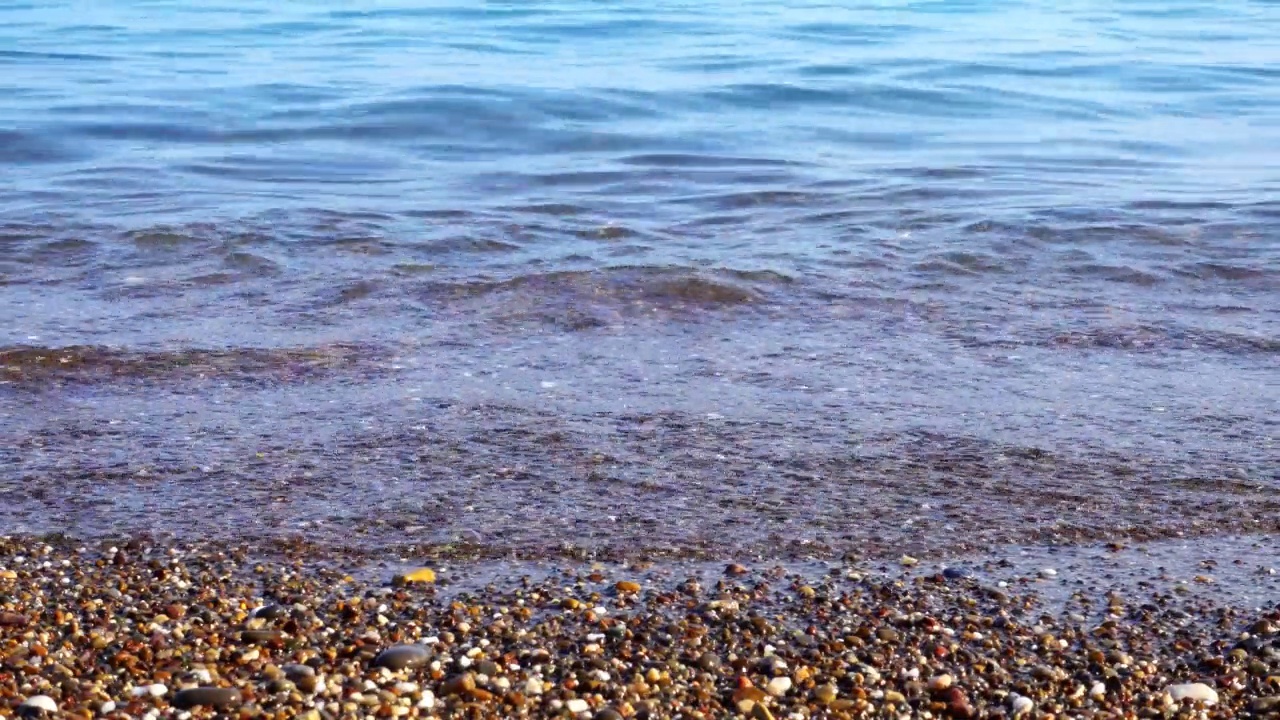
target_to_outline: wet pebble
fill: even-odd
[[[1169,686],[1166,691],[1171,699],[1175,702],[1190,701],[1200,702],[1206,705],[1213,705],[1217,703],[1219,698],[1217,692],[1207,685],[1200,683],[1183,683]]]
[[[174,696],[172,704],[178,709],[188,709],[199,706],[217,708],[238,704],[241,700],[241,695],[238,690],[231,688],[207,687],[199,687],[181,690]]]
[[[430,657],[428,650],[420,645],[397,645],[388,648],[379,653],[374,659],[373,664],[377,667],[384,667],[392,671],[419,667],[427,663]]]
[[[27,698],[18,706],[17,710],[18,716],[23,718],[50,716],[55,715],[58,711],[57,703],[53,699],[47,695],[36,695]]]

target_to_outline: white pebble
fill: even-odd
[[[39,710],[46,713],[56,713],[58,709],[55,701],[50,697],[46,695],[36,695],[26,699],[19,707],[20,715],[23,709]]]
[[[543,691],[543,685],[542,681],[536,678],[529,678],[525,684],[524,689],[524,694],[532,696],[541,695]]]
[[[584,713],[588,711],[590,707],[586,700],[579,698],[574,698],[569,700],[565,704],[565,708],[575,714]]]
[[[1047,578],[1055,577],[1058,573],[1056,569],[1052,568],[1045,568],[1040,571],[1041,576]]]
[[[437,702],[433,692],[429,690],[426,690],[417,704],[418,708],[429,710],[433,708]]]
[[[99,713],[103,715],[109,714],[115,711],[116,707],[116,703],[113,701],[105,701],[99,708]]]
[[[193,671],[193,675],[200,683],[205,685],[212,684],[213,680],[211,672],[205,668],[199,668]]]
[[[1011,696],[1011,708],[1014,717],[1019,717],[1031,711],[1034,707],[1034,701],[1027,697],[1015,694]]]
[[[775,697],[782,697],[792,688],[792,682],[791,678],[784,676],[772,678],[765,687],[767,693]]]
[[[1199,701],[1208,706],[1218,703],[1218,694],[1210,687],[1202,683],[1187,683],[1185,684],[1177,684],[1169,686],[1166,691],[1174,702],[1181,702],[1185,700]]]
[[[1099,681],[1094,683],[1089,691],[1090,697],[1096,700],[1100,700],[1106,697],[1106,687],[1104,683]]]

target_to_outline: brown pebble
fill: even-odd
[[[485,689],[476,687],[471,688],[466,690],[465,693],[471,700],[482,702],[491,702],[495,697],[493,693]]]
[[[281,639],[283,635],[282,631],[260,629],[258,630],[246,630],[241,633],[242,642],[250,643],[265,643]]]
[[[728,576],[739,576],[747,574],[749,571],[745,566],[734,563],[726,566],[724,574]]]
[[[237,704],[241,701],[241,695],[239,691],[233,688],[203,687],[183,689],[173,697],[172,705],[179,709],[188,709],[198,706],[217,708]]]
[[[18,627],[25,626],[29,619],[24,615],[18,613],[8,612],[4,612],[0,614],[0,626],[13,627]]]
[[[642,586],[638,583],[626,580],[617,582],[614,589],[621,594],[635,594],[641,592]]]
[[[457,695],[469,692],[476,689],[476,684],[474,676],[470,673],[464,673],[450,677],[444,684],[441,689],[443,695]]]

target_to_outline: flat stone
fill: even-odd
[[[583,713],[589,710],[590,706],[586,700],[579,698],[574,698],[565,702],[565,707],[572,713],[576,714]]]
[[[1166,691],[1174,702],[1181,702],[1185,700],[1197,701],[1209,706],[1218,703],[1218,694],[1210,687],[1202,683],[1183,683],[1169,686]]]
[[[263,643],[281,639],[283,635],[282,631],[262,629],[255,629],[251,630],[246,630],[241,633],[242,641],[249,643]]]
[[[825,705],[832,703],[837,698],[838,690],[834,685],[828,684],[815,687],[813,691],[814,699],[818,702]]]
[[[632,581],[624,581],[616,582],[615,589],[619,594],[635,594],[641,591],[642,587],[639,583]]]
[[[278,604],[269,604],[256,609],[253,613],[251,617],[269,620],[277,619],[285,615],[287,611],[284,607]]]
[[[374,666],[395,670],[414,668],[425,665],[429,658],[429,653],[425,647],[418,645],[397,645],[385,649],[376,656],[373,661]]]
[[[238,704],[241,700],[240,692],[233,688],[205,687],[183,689],[173,697],[172,705],[179,709],[188,709],[199,706],[217,708]]]
[[[974,575],[973,571],[964,567],[957,566],[955,567],[948,567],[943,570],[943,574],[944,578],[954,580],[972,578]]]
[[[304,677],[315,677],[316,671],[313,667],[303,664],[293,663],[284,665],[281,669],[285,677],[295,682]]]

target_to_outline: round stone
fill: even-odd
[[[57,713],[58,709],[56,702],[50,697],[46,695],[35,695],[24,700],[17,709],[18,716],[26,718],[33,717],[40,717],[46,715],[53,715]]]
[[[1219,695],[1210,687],[1202,683],[1183,683],[1169,686],[1166,691],[1175,703],[1187,700],[1200,702],[1207,706],[1217,704]]]
[[[953,580],[962,579],[966,579],[974,577],[973,571],[965,567],[959,566],[944,568],[943,573],[944,578]]]
[[[383,667],[394,671],[422,666],[429,660],[429,654],[427,649],[419,645],[397,645],[385,649],[374,658],[373,664],[377,667]]]
[[[188,709],[199,706],[217,708],[236,704],[240,702],[241,698],[239,691],[233,688],[203,687],[183,689],[174,696],[172,703],[177,709]]]

